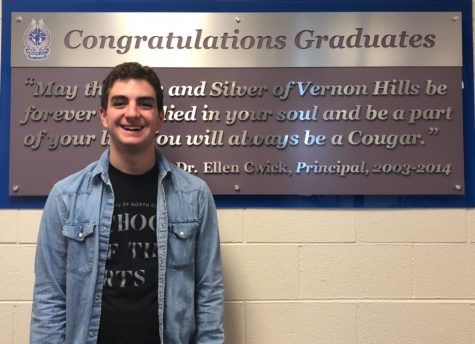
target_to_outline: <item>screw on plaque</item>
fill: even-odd
[[[459,191],[462,190],[462,186],[458,184],[456,184],[455,187],[455,189]]]
[[[20,188],[19,187],[18,185],[14,185],[12,188],[12,191],[16,193],[17,192],[18,192]]]
[[[240,187],[237,183],[234,187],[234,189],[236,192],[240,191]]]
[[[235,19],[236,23],[240,23],[241,19],[239,17],[235,17]]]
[[[23,18],[21,16],[17,16],[15,19],[15,20],[17,23],[22,22]]]
[[[452,19],[453,21],[457,21],[461,18],[458,16],[453,16]]]

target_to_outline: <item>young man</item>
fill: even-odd
[[[35,267],[36,275],[31,326],[30,343],[105,344],[156,344],[223,343],[223,286],[216,212],[212,195],[204,182],[174,166],[156,149],[155,136],[163,123],[163,95],[160,82],[153,70],[136,63],[124,63],[114,68],[103,82],[100,115],[102,124],[110,136],[110,148],[104,152],[99,160],[56,184],[51,191],[45,206],[39,233]]]

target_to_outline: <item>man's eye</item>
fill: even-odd
[[[114,107],[122,107],[126,105],[127,104],[126,101],[113,101],[112,104]]]
[[[152,108],[153,106],[153,102],[149,101],[141,101],[143,102],[139,102],[139,106],[146,108]]]

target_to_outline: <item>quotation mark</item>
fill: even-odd
[[[439,132],[439,128],[437,127],[430,127],[429,130],[429,134],[432,135],[437,135]]]
[[[25,81],[25,85],[27,86],[31,86],[35,85],[36,81],[35,78],[33,78],[27,77]]]

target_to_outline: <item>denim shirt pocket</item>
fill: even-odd
[[[67,239],[67,260],[66,269],[70,272],[84,275],[92,271],[93,266],[94,248],[94,235],[92,235],[96,226],[94,223],[90,223],[71,224],[66,224],[63,226],[62,233]]]
[[[198,221],[190,221],[188,222],[169,222],[169,234],[168,238],[169,242],[168,249],[167,265],[172,268],[179,269],[192,265],[195,261],[195,250],[196,236],[199,226]]]

